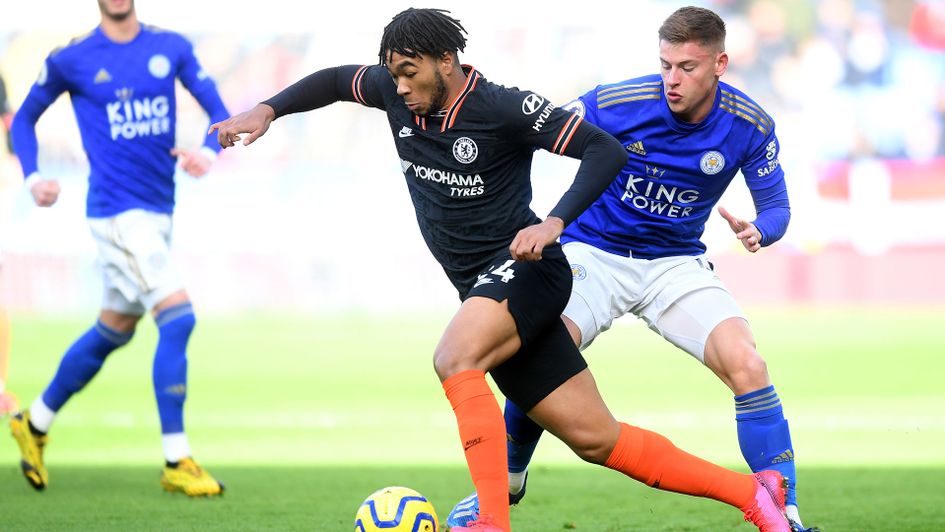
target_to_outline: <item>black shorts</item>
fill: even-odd
[[[570,336],[560,317],[570,296],[572,277],[570,265],[566,258],[545,258],[539,261],[515,261],[506,253],[498,257],[479,277],[473,288],[468,292],[467,297],[480,296],[499,301],[508,301],[508,308],[515,321],[522,346],[519,351],[508,360],[490,372],[497,385],[506,397],[526,412],[566,381],[588,366]]]

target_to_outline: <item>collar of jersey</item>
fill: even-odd
[[[713,122],[720,109],[721,93],[721,85],[717,86],[713,106],[708,115],[701,121],[697,123],[689,123],[678,119],[669,108],[666,98],[661,98],[662,106],[662,112],[669,126],[677,132],[686,133],[701,129]]]
[[[106,43],[116,46],[126,46],[137,42],[145,33],[148,26],[142,22],[139,21],[139,31],[132,40],[125,42],[118,42],[114,41],[107,36],[102,29],[101,24],[96,27],[93,31],[95,37],[102,40]]]
[[[454,125],[457,116],[466,98],[475,88],[478,81],[482,76],[473,66],[464,64],[460,66],[462,67],[467,76],[467,80],[463,88],[451,104],[446,109],[432,115],[430,117],[442,118],[440,130],[442,133]],[[426,131],[426,117],[421,117],[414,115],[415,123]]]

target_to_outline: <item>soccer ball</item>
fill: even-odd
[[[439,532],[438,519],[433,505],[419,493],[409,488],[395,486],[381,489],[371,494],[361,505],[356,515],[354,532]]]

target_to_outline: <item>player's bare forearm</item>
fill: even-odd
[[[218,141],[221,147],[226,148],[234,146],[236,142],[242,140],[242,145],[247,146],[266,133],[271,123],[275,118],[275,112],[272,107],[261,102],[251,109],[222,121],[211,125],[208,134],[216,131]],[[245,140],[240,136],[247,134]]]
[[[510,253],[513,259],[523,261],[541,260],[543,248],[557,241],[564,229],[564,222],[560,217],[549,216],[545,221],[525,228],[519,231],[510,246]]]

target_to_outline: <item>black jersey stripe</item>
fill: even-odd
[[[357,72],[354,77],[352,81],[352,91],[355,101],[363,105],[367,105],[367,103],[363,96],[361,89],[361,82],[365,73],[369,66],[362,66]]]
[[[471,69],[467,75],[466,83],[463,89],[450,106],[443,120],[441,127],[441,132],[452,126],[455,121],[455,117],[465,98],[473,89],[480,75],[474,67],[467,65],[462,65]]]
[[[563,155],[566,148],[574,134],[578,126],[584,119],[573,113],[572,115],[562,128],[552,148],[552,152],[561,155]]]

